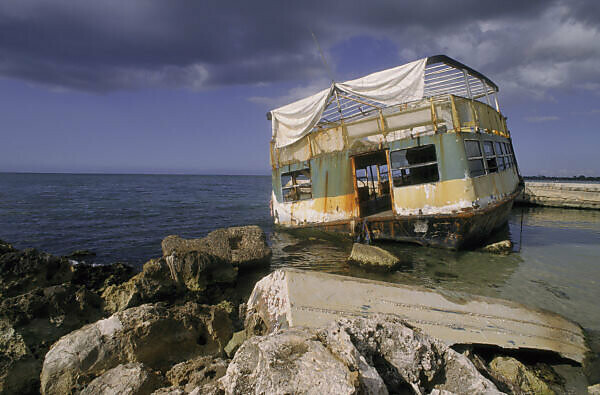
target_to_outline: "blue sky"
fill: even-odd
[[[277,1],[231,2],[201,2],[144,0],[91,2],[24,0],[0,3],[0,171],[49,172],[121,172],[227,174],[269,174],[270,125],[264,114],[270,109],[327,87],[330,77],[321,60],[309,30],[316,32],[335,79],[341,81],[441,52],[479,70],[500,86],[500,107],[507,117],[523,175],[600,175],[600,130],[600,1],[510,1],[495,3],[476,1],[369,2]]]

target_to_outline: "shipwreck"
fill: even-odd
[[[377,239],[387,239],[455,249],[482,242],[497,228],[506,223],[515,198],[523,187],[505,116],[501,113],[497,97],[498,87],[487,77],[475,70],[444,55],[437,55],[342,83],[332,82],[330,87],[314,95],[271,111],[266,115],[273,125],[270,152],[272,171],[272,214],[276,225],[289,228],[314,227]]]

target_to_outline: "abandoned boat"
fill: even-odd
[[[500,111],[497,95],[498,87],[484,75],[444,55],[425,58],[343,83],[333,82],[330,87],[314,95],[271,111],[266,115],[273,125],[270,151],[272,170],[272,214],[276,225],[291,228],[314,227],[377,239],[395,240],[455,249],[482,242],[497,228],[506,223],[515,198],[523,187],[505,117]]]

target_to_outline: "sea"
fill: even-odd
[[[30,174],[0,173],[0,238],[19,249],[34,248],[58,255],[65,255],[75,250],[89,250],[97,255],[87,258],[89,263],[102,264],[123,262],[138,268],[150,259],[161,255],[160,241],[168,235],[175,234],[185,238],[199,238],[217,228],[253,224],[263,227],[273,251],[271,270],[283,267],[292,267],[429,287],[508,299],[558,313],[580,324],[598,341],[600,330],[600,211],[533,207],[514,207],[508,225],[499,236],[511,238],[515,250],[507,256],[493,255],[476,251],[450,251],[407,244],[387,244],[383,246],[402,258],[401,266],[394,272],[371,271],[347,264],[353,241],[320,232],[291,232],[274,229],[269,213],[271,176],[48,174]]]

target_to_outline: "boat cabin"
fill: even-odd
[[[316,227],[375,238],[414,242],[421,244],[453,248],[480,241],[505,222],[520,185],[520,176],[506,119],[500,110],[497,96],[498,87],[484,75],[444,55],[426,58],[343,83],[332,83],[330,87],[314,95],[269,112],[267,116],[272,122],[271,158],[272,174],[272,212],[275,224],[284,227]]]

